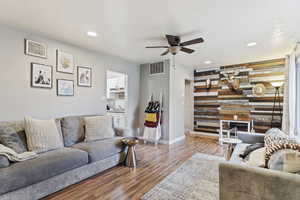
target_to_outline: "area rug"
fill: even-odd
[[[168,176],[161,182],[144,195],[141,199],[144,200],[219,200],[219,163],[224,160],[224,158],[210,155],[197,153],[184,163],[175,171]]]

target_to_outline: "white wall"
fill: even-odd
[[[193,70],[184,66],[179,63],[175,63],[175,67],[174,69],[173,62],[170,67],[170,100],[169,105],[170,103],[169,116],[169,142],[172,143],[184,137],[185,130],[184,127],[184,123],[185,111],[184,106],[185,108],[185,101],[184,103],[185,97],[185,81],[186,79],[191,80],[193,80]]]
[[[102,53],[91,51],[33,34],[0,25],[0,108],[0,121],[21,120],[26,114],[38,118],[49,118],[73,115],[94,114],[101,114],[105,113],[105,91],[106,83],[105,78],[106,74],[106,70],[111,70],[121,72],[128,74],[129,86],[128,97],[129,95],[129,104],[128,113],[129,127],[134,128],[138,126],[138,115],[139,83],[140,69],[138,65],[120,58]],[[56,48],[70,53],[74,56],[75,66],[92,66],[92,72],[93,88],[77,87],[76,74],[72,75],[67,74],[57,73],[55,65],[56,61]],[[51,90],[47,89],[30,88],[30,62],[34,62],[53,66],[53,87]],[[48,44],[48,59],[43,59],[30,56],[24,55],[24,38],[31,39]],[[58,97],[56,94],[56,78],[70,79],[75,81],[75,97]]]
[[[165,73],[163,74],[155,75],[153,76],[149,75],[149,64],[142,64],[141,66],[140,87],[140,113],[139,111],[140,119],[140,135],[144,134],[143,133],[143,130],[145,118],[145,114],[144,112],[150,97],[153,94],[155,100],[159,100],[160,94],[161,92],[163,95],[163,112],[162,135],[162,140],[167,143],[169,139],[169,69],[170,63],[169,59],[164,61],[165,69]]]
[[[164,109],[162,141],[160,142],[167,143],[172,143],[184,137],[184,115],[185,117],[184,110],[185,79],[193,80],[193,69],[188,68],[178,63],[177,62],[174,70],[173,63],[170,59],[165,61],[165,74],[153,76],[149,76],[149,64],[145,64],[141,65],[141,82],[140,95],[141,93],[140,102],[140,127],[142,132],[144,125],[144,113],[145,107],[149,99],[149,96],[153,93],[156,99],[158,99],[160,91],[164,93]]]

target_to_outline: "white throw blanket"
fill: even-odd
[[[12,149],[5,146],[1,144],[0,145],[0,155],[2,155],[6,157],[11,161],[18,162],[27,160],[32,159],[38,156],[35,152],[27,152],[21,153],[19,154]]]

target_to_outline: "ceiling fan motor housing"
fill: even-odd
[[[181,47],[179,46],[171,46],[173,47],[169,47],[169,52],[171,52],[171,54],[175,55],[180,51]]]

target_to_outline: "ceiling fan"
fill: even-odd
[[[187,46],[204,42],[203,38],[199,38],[184,42],[181,43],[181,39],[180,36],[166,35],[167,40],[169,44],[169,46],[148,46],[145,48],[164,48],[167,50],[160,55],[162,56],[166,55],[169,53],[173,54],[171,55],[175,55],[180,51],[182,51],[189,54],[193,53],[195,50],[188,48],[185,47]]]

